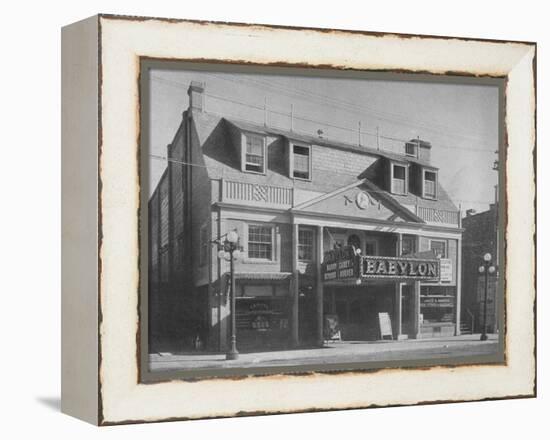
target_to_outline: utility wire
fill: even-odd
[[[301,120],[318,124],[357,134],[375,137],[377,136],[382,139],[405,143],[414,142],[414,139],[408,139],[392,137],[364,131],[347,127],[340,126],[326,122],[314,120],[293,114],[293,119]],[[210,96],[220,100],[226,101],[268,112],[268,113],[282,115],[290,118],[292,116],[288,113],[273,110],[266,110],[262,107],[255,106],[239,101],[219,97],[205,93],[206,96]],[[494,154],[493,150],[482,149],[480,148],[458,147],[453,147],[440,144],[437,144],[437,148],[441,148],[455,150],[459,150],[474,151]],[[209,110],[205,112],[224,117],[227,115]],[[257,125],[261,125],[258,122],[248,119],[238,118]],[[301,132],[303,134],[312,137],[314,137],[311,133]],[[273,127],[284,130],[286,129],[279,126],[277,127]],[[298,132],[294,128],[293,132]],[[375,149],[375,147],[370,147]]]
[[[349,102],[330,96],[312,92],[294,89],[278,84],[270,83],[257,78],[233,78],[226,76],[222,76],[209,73],[205,73],[205,75],[224,80],[246,85],[252,84],[258,87],[278,92],[286,92],[287,97],[290,94],[304,98],[315,98],[324,104],[339,108],[356,115],[366,113],[374,114],[376,119],[381,119],[402,125],[411,126],[415,128],[419,127],[442,134],[452,134],[473,141],[479,142],[482,138],[458,132],[442,124],[430,122],[416,122],[396,113],[384,112],[377,109],[373,109],[364,105]],[[390,115],[384,118],[383,114]],[[435,129],[439,125],[439,130]]]
[[[161,160],[172,163],[203,168],[218,169],[224,169],[220,167],[209,166],[198,164],[191,163],[163,156],[152,154],[148,155],[154,159]],[[462,202],[474,203],[481,204],[490,204],[494,201],[469,200],[463,199],[459,199],[454,197],[449,193],[450,197],[452,197],[453,201]],[[390,194],[393,198],[393,195],[387,191],[381,190],[376,190],[368,189],[367,191],[371,193]]]
[[[387,140],[406,143],[411,141],[411,139],[398,138],[384,135],[379,135],[375,133],[359,130],[355,128],[345,127],[323,121],[320,121],[273,109],[268,109],[245,102],[216,95],[209,93],[204,93],[204,95],[220,100],[266,112],[283,116],[294,119],[317,124],[361,135],[365,135]],[[492,153],[493,149],[476,148],[466,147],[449,146],[437,143],[437,147],[447,149],[473,151],[488,153]],[[189,86],[179,82],[153,76],[151,76],[152,80],[163,82],[182,88],[186,88]],[[237,80],[232,80],[214,75],[206,74],[216,78],[225,79],[229,81],[240,82]],[[260,125],[256,121],[245,119],[245,121]],[[219,113],[208,111],[208,113],[219,114],[217,115],[226,116]],[[302,132],[302,133],[312,137],[311,134]],[[285,129],[282,126],[276,128]]]

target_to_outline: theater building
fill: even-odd
[[[460,334],[461,294],[461,215],[439,182],[441,170],[431,164],[431,150],[438,147],[418,139],[403,144],[401,153],[354,145],[211,114],[204,110],[203,84],[192,83],[189,89],[190,104],[168,150],[169,166],[149,203],[150,265],[149,282],[152,332],[171,319],[182,331],[171,336],[186,342],[199,335],[210,350],[226,350],[230,320],[229,293],[229,262],[219,259],[214,241],[233,229],[238,233],[241,252],[235,263],[237,341],[239,351],[321,345],[327,337],[325,329],[328,317],[337,320],[342,340],[364,341],[381,339],[380,313],[388,315],[393,339],[426,338]]]

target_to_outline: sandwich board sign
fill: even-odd
[[[378,314],[379,323],[380,331],[380,339],[384,339],[388,337],[393,340],[393,336],[390,316],[388,312],[383,312]]]

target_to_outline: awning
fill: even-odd
[[[234,275],[235,280],[250,280],[273,281],[281,281],[290,280],[292,273],[290,272],[236,272]],[[229,272],[225,275],[229,278]]]

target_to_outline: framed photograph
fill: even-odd
[[[99,425],[524,397],[536,395],[535,307],[535,121],[536,47],[534,43],[467,39],[100,15],[63,28],[63,314],[62,411]]]

